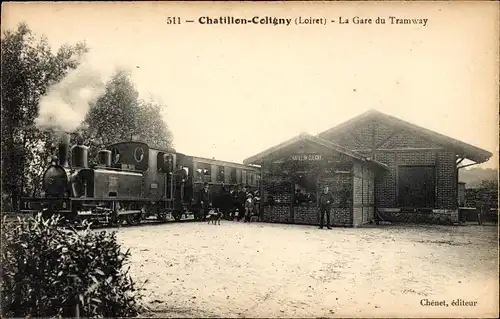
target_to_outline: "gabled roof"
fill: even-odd
[[[457,153],[464,157],[477,163],[486,162],[493,154],[485,150],[464,142],[455,139],[433,131],[405,121],[395,117],[373,109],[372,109],[323,132],[318,134],[318,137],[325,139],[334,134],[352,125],[368,120],[376,120],[400,126],[420,134],[437,143],[449,148],[456,150]]]
[[[302,133],[286,141],[261,152],[255,155],[244,160],[243,162],[245,165],[254,164],[260,164],[265,157],[268,157],[277,152],[285,148],[301,141],[308,141],[323,147],[328,150],[340,153],[345,155],[358,161],[364,162],[384,169],[388,169],[388,166],[384,164],[374,160],[372,160],[358,153],[351,151],[346,148],[323,139],[306,133]]]

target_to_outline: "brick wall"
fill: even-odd
[[[357,226],[363,224],[363,207],[353,207],[352,212],[352,216],[353,220],[352,224],[355,226]]]
[[[318,209],[316,205],[302,205],[294,208],[294,222],[298,224],[318,225],[319,223],[319,214]]]
[[[457,190],[455,162],[455,153],[444,151],[405,151],[403,152],[377,151],[376,155],[376,159],[389,165],[390,171],[385,173],[377,178],[375,187],[377,192],[376,207],[393,208],[398,207],[396,195],[397,191],[396,173],[398,165],[435,165],[437,177],[436,182],[438,190],[436,200],[436,208],[445,209],[457,209]]]
[[[294,223],[298,224],[315,225],[319,225],[320,219],[319,207],[313,206],[309,206],[305,205],[303,206],[299,206],[294,208]],[[330,209],[330,222],[332,226],[352,226],[351,213],[350,208],[341,208],[335,207]],[[325,215],[325,225],[327,220]]]
[[[378,152],[376,155],[376,159],[381,162],[389,166],[389,170],[381,172],[377,176],[375,180],[375,190],[376,194],[375,201],[375,207],[395,207],[396,205],[395,191],[396,177],[396,172],[395,168],[396,162],[396,158],[395,153],[387,152]]]
[[[319,208],[315,205],[302,205],[294,207],[293,216],[290,205],[281,205],[277,204],[263,207],[263,221],[277,223],[292,223],[312,225],[319,225]],[[337,207],[343,205],[341,198],[335,195],[335,201],[330,211],[330,221],[333,226],[355,226],[365,224],[373,220],[374,207],[359,207],[355,208],[347,207]],[[351,174],[338,174],[336,180],[336,185],[333,184],[333,180],[329,180],[328,183],[332,189],[339,189],[341,185],[350,187]],[[369,192],[364,192],[365,196],[369,198]],[[326,223],[326,215],[325,220]]]
[[[364,182],[362,177],[354,176],[353,179],[353,201],[354,205],[362,205],[363,201],[363,182]]]
[[[352,213],[354,226],[362,225],[368,223],[373,220],[374,214],[374,187],[375,183],[373,170],[357,163],[353,168],[353,211]]]
[[[376,151],[375,159],[390,166],[390,170],[377,177],[375,184],[376,199],[375,203],[377,207],[393,208],[398,206],[396,195],[396,175],[398,165],[436,165],[437,182],[436,208],[445,209],[457,209],[457,192],[455,158],[455,152],[444,150],[427,150],[403,151],[399,150],[391,151]],[[414,132],[405,131],[381,122],[368,122],[351,129],[346,133],[340,134],[329,139],[352,149],[370,149],[372,145],[373,132],[371,128],[375,127],[375,144],[379,149],[424,148],[440,148],[440,145],[427,138],[420,136]],[[360,194],[360,179],[355,170],[354,189],[354,204],[361,202]],[[362,152],[369,157],[370,152]],[[363,203],[367,199],[363,196]],[[363,184],[363,193],[366,191]],[[357,217],[357,211],[353,214]]]
[[[411,223],[424,224],[434,224],[451,225],[458,222],[458,210],[443,210],[437,209],[430,211],[418,211],[409,210],[407,211],[398,209],[393,211],[384,209],[379,209],[378,211],[379,219],[386,221],[395,222]]]
[[[278,189],[274,194],[276,198],[284,198],[286,203],[276,203],[273,205],[265,205],[263,208],[263,221],[277,223],[292,223],[312,225],[319,225],[319,209],[316,204],[300,205],[293,208],[293,212],[290,204],[288,204],[288,187],[277,187],[286,185],[290,182],[278,179],[263,180],[264,194],[271,194],[273,189]],[[319,182],[319,190],[321,190],[323,185],[327,184],[334,195],[335,200],[330,211],[331,224],[335,226],[352,226],[352,217],[351,213],[352,197],[352,173],[335,173],[326,178],[322,178]],[[343,195],[347,191],[348,196],[347,201],[344,200]]]
[[[272,206],[264,206],[263,219],[264,222],[281,223],[285,223],[292,222],[290,217],[290,209],[291,209],[289,205],[274,205]]]
[[[337,226],[352,226],[352,218],[351,209],[349,208],[331,208],[330,212],[331,220],[332,225]]]
[[[456,155],[452,152],[447,152],[443,151],[438,153],[438,160],[439,164],[438,169],[438,189],[437,208],[448,209],[458,209],[458,172],[456,168]]]
[[[400,132],[395,135],[391,138],[384,142],[379,148],[385,149],[413,147],[418,148],[437,148],[441,146],[425,138],[420,137],[416,134],[408,132]],[[390,132],[384,133],[385,134],[389,133],[389,136],[394,130]]]

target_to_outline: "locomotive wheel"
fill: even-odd
[[[160,221],[165,222],[167,218],[167,214],[168,215],[166,211],[162,211],[164,212],[160,212],[156,214],[157,219]]]
[[[125,221],[123,217],[124,216],[117,216],[116,221],[115,221],[111,218],[108,223],[108,226],[115,227],[121,227]]]
[[[180,212],[174,212],[173,215],[175,221],[180,221],[182,216],[182,213]]]
[[[127,215],[126,215],[125,219],[128,225],[134,226],[140,224],[141,220],[141,215],[139,214],[129,214]]]
[[[197,221],[201,221],[201,217],[200,212],[196,211],[194,211],[193,214],[194,220]]]

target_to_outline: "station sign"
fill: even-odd
[[[322,159],[322,155],[320,154],[294,154],[289,158],[293,161],[321,161]]]

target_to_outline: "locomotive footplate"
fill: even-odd
[[[20,213],[33,213],[40,212],[45,209],[52,211],[65,212],[71,212],[71,200],[67,198],[21,198],[20,202],[21,206]]]

